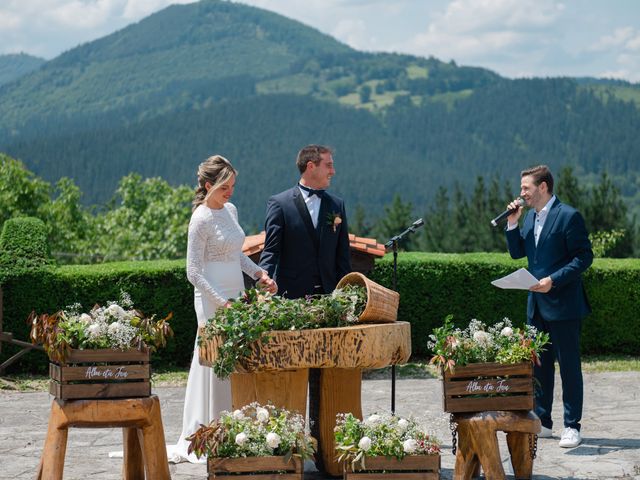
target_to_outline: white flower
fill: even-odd
[[[125,317],[126,313],[123,308],[116,304],[111,304],[104,312],[116,318],[120,319]]]
[[[482,345],[487,345],[490,343],[490,339],[489,335],[485,332],[481,330],[477,330],[473,335],[474,340],[479,344]]]
[[[79,321],[87,325],[92,323],[93,321],[93,320],[91,316],[85,313],[82,313],[79,318]]]
[[[109,334],[115,335],[120,331],[122,326],[120,323],[116,322],[114,322],[108,326],[108,330]]]
[[[235,438],[235,442],[238,446],[242,446],[247,442],[248,438],[248,436],[243,432],[241,432],[237,434]]]
[[[364,451],[368,451],[371,447],[371,440],[369,437],[365,436],[360,439],[358,446],[359,448]]]
[[[402,432],[406,431],[409,425],[409,422],[405,419],[403,418],[399,419],[397,426],[401,433]]]
[[[274,432],[269,432],[266,437],[266,441],[269,446],[270,447],[274,449],[278,447],[280,443],[281,439],[279,435],[278,434]]]
[[[381,419],[380,415],[376,414],[371,414],[373,415],[369,416],[365,422],[366,425],[371,426],[377,425],[381,420]]]
[[[241,420],[245,418],[245,417],[242,411],[238,409],[234,411],[232,415],[235,420]]]
[[[269,417],[269,412],[267,409],[260,407],[259,406],[256,410],[256,417],[259,422],[264,423],[268,421]]]
[[[414,453],[417,449],[418,447],[418,443],[415,439],[411,438],[409,438],[403,442],[403,449],[405,453],[410,454]]]
[[[101,335],[101,331],[102,329],[100,324],[92,324],[88,326],[87,331],[88,335],[92,338],[95,338]]]
[[[513,330],[512,328],[507,326],[508,327],[505,327],[501,330],[500,335],[511,338],[513,334]]]

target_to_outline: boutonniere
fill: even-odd
[[[340,215],[340,213],[329,213],[328,217],[328,221],[327,224],[332,227],[334,234],[336,231],[338,226],[342,223],[342,219]]]

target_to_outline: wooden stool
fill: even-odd
[[[505,480],[505,474],[501,461],[496,431],[504,431],[507,435],[507,442],[516,479],[532,479],[533,459],[531,455],[531,446],[535,435],[541,431],[541,423],[538,417],[531,411],[486,411],[477,413],[459,414],[454,414],[454,420],[457,424],[458,442],[454,474],[454,480],[468,480],[478,475],[480,465],[487,480]]]
[[[35,480],[62,480],[68,432],[68,427],[93,428],[123,427],[124,450],[123,475],[124,480],[145,480],[145,472],[148,480],[169,480],[170,478],[160,406],[157,395],[142,398],[79,400],[53,400],[46,439],[37,475]]]

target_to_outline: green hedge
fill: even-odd
[[[193,288],[186,278],[184,260],[172,261],[126,262],[81,266],[68,266],[28,272],[7,280],[3,285],[4,299],[4,330],[13,332],[17,338],[27,339],[29,330],[25,320],[32,310],[51,313],[78,301],[88,310],[96,303],[104,304],[107,300],[117,300],[121,291],[129,292],[137,308],[148,314],[166,315],[173,311],[172,325],[175,333],[167,348],[154,355],[154,367],[187,366],[191,358],[197,327],[197,322],[193,306]],[[399,257],[399,290],[401,295],[399,319],[412,323],[412,347],[415,355],[426,356],[428,336],[434,327],[440,325],[447,314],[452,313],[459,326],[466,326],[472,317],[491,324],[508,316],[516,325],[525,323],[527,292],[499,289],[490,285],[490,281],[525,265],[522,261],[513,261],[505,254],[435,254],[402,252]],[[585,275],[585,283],[594,313],[585,320],[583,334],[583,352],[591,353],[639,354],[640,344],[640,260],[597,259]],[[11,371],[46,371],[46,359],[43,353],[34,352],[27,355]],[[392,264],[390,257],[378,261],[372,278],[387,286],[391,285]],[[0,358],[1,362],[17,350],[4,344]]]
[[[513,261],[507,254],[489,254],[485,253],[463,254],[402,253],[398,257],[398,289],[401,296],[398,319],[412,323],[412,347],[414,355],[424,356],[428,355],[427,343],[429,335],[434,327],[441,325],[446,315],[453,314],[456,325],[464,327],[473,317],[491,325],[507,316],[517,325],[526,323],[526,308],[527,292],[518,290],[503,290],[490,285],[491,281],[526,265],[526,260]],[[582,352],[592,354],[638,354],[640,350],[640,259],[596,259],[593,265],[584,275],[585,285],[593,313],[585,319],[582,337]],[[388,255],[377,263],[372,278],[382,284],[392,286],[392,258]]]
[[[31,217],[16,217],[4,222],[0,236],[0,283],[13,276],[22,274],[27,271],[40,269],[52,264],[48,247],[46,227],[42,220]]]
[[[129,292],[136,308],[148,315],[155,314],[163,317],[173,311],[173,317],[170,322],[175,333],[174,338],[170,339],[166,348],[153,355],[154,367],[161,367],[177,365],[184,366],[188,365],[192,356],[197,326],[193,303],[193,288],[186,278],[184,259],[174,261],[122,262],[77,266],[65,266],[36,273],[32,272],[10,279],[2,286],[4,297],[4,330],[13,332],[15,338],[27,340],[30,328],[25,321],[32,309],[39,313],[52,313],[78,301],[87,311],[96,303],[104,305],[108,300],[118,300],[121,291]],[[45,371],[47,366],[45,353],[32,352],[12,366],[10,371]],[[18,349],[14,347],[3,345],[0,359],[4,360]]]

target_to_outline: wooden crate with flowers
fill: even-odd
[[[435,329],[428,344],[435,354],[430,363],[439,365],[442,371],[443,381],[443,408],[445,412],[455,413],[500,410],[506,411],[531,410],[534,406],[533,364],[539,362],[539,354],[549,341],[548,334],[536,331],[534,327],[514,328],[509,320],[505,319],[489,327],[477,320],[472,320],[467,328],[462,330],[453,326],[452,317],[448,315],[443,326]]]
[[[201,426],[190,438],[189,454],[193,452],[199,457],[208,456],[208,479],[247,480],[303,480],[303,461],[308,458],[313,458],[314,449],[313,440],[305,431],[304,416],[281,408],[277,408],[270,404],[266,405],[253,403],[233,412],[222,412],[220,418],[211,422],[208,426]]]
[[[384,413],[374,414],[362,421],[351,414],[338,414],[335,430],[336,454],[343,467],[343,480],[385,480],[389,479],[400,480],[435,480],[440,478],[440,443],[438,439],[421,428],[414,419]]]
[[[166,339],[173,334],[168,322],[171,316],[158,320],[153,317],[145,318],[143,314],[133,308],[129,296],[124,293],[119,303],[109,302],[106,307],[94,306],[89,313],[80,313],[80,305],[76,304],[53,314],[30,315],[32,342],[42,344],[50,359],[50,393],[61,400],[147,397],[151,395],[150,376],[150,355],[151,351],[166,344]]]

